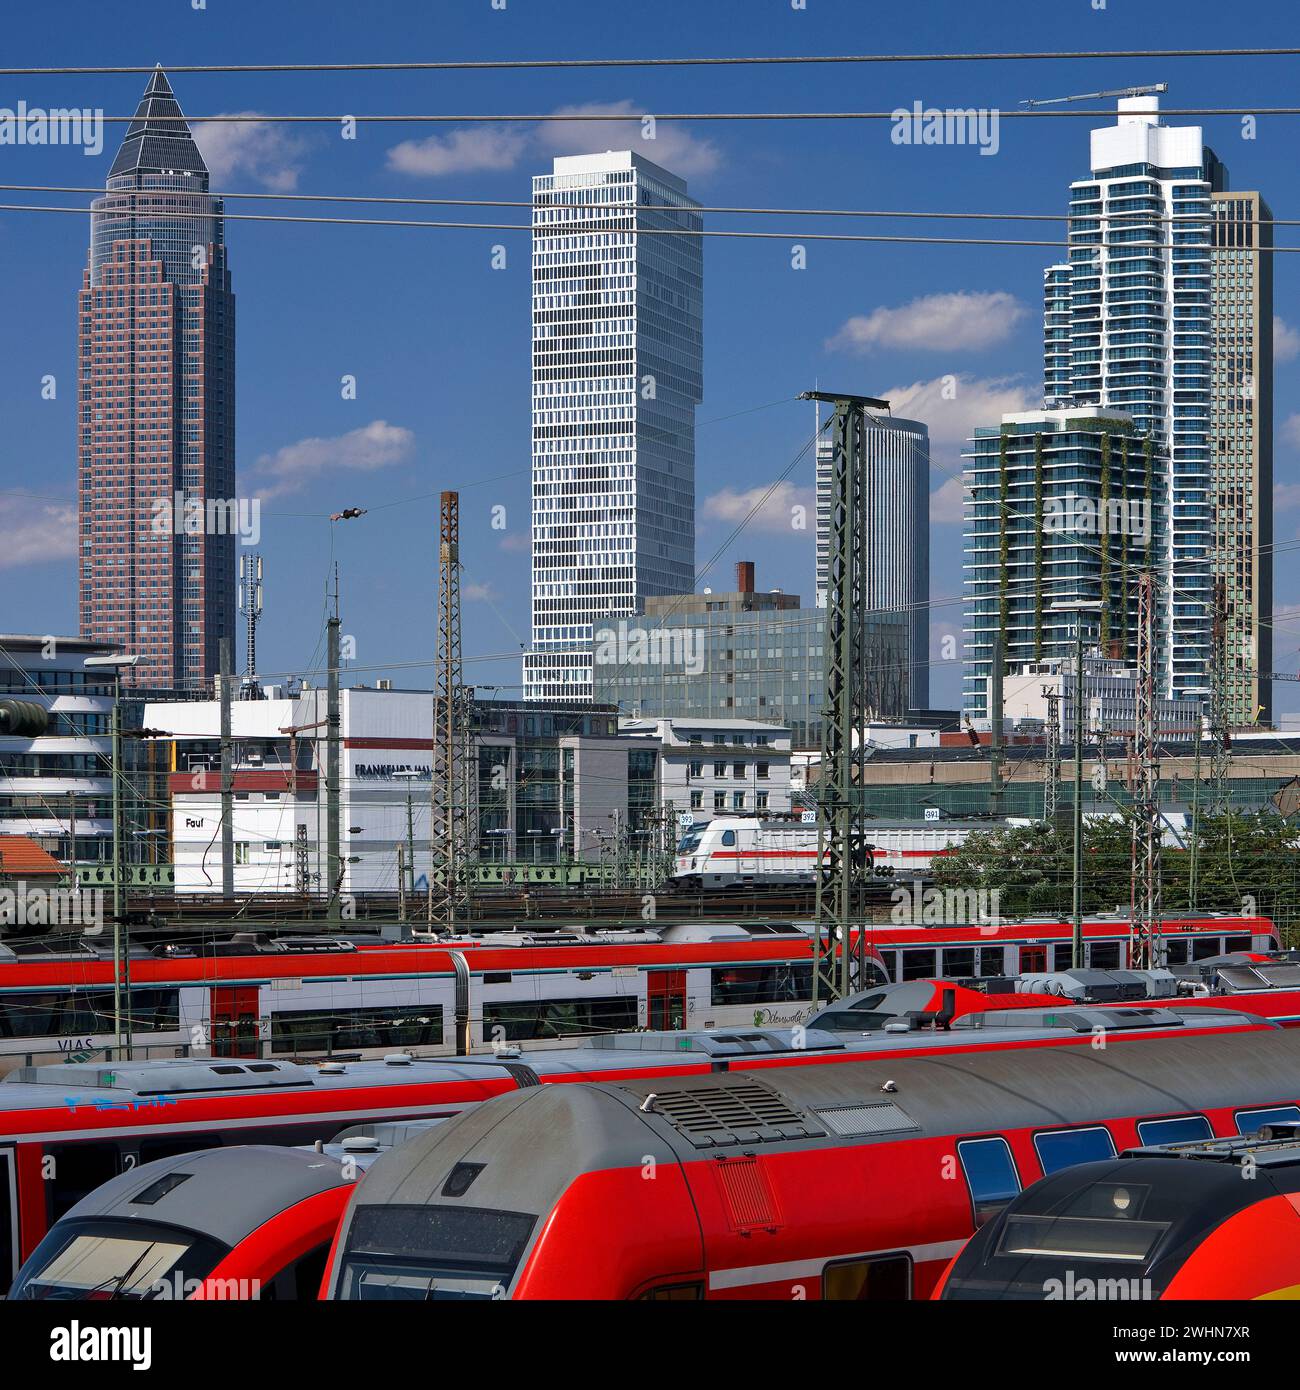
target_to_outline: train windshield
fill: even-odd
[[[1118,1298],[1147,1299],[1159,1297],[1198,1233],[1212,1228],[1242,1201],[1239,1182],[1220,1165],[1189,1163],[1180,1159],[1146,1158],[1084,1164],[1058,1172],[1035,1183],[977,1231],[955,1262],[941,1295],[946,1299],[1027,1299]]]
[[[536,1222],[532,1215],[475,1208],[392,1205],[359,1206],[353,1218],[342,1265],[337,1297],[345,1300],[380,1301],[482,1300],[503,1298]]]
[[[699,829],[694,829],[682,835],[677,845],[677,854],[682,855],[690,855],[700,846],[703,832]]]
[[[58,1222],[26,1262],[9,1295],[10,1300],[138,1300],[184,1298],[194,1291],[228,1251],[216,1240],[170,1226],[93,1220]]]

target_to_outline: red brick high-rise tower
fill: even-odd
[[[141,687],[193,688],[209,682],[218,669],[218,640],[235,634],[237,517],[234,451],[234,302],[226,256],[222,199],[209,194],[208,171],[160,68],[152,76],[108,176],[105,193],[92,203],[90,256],[79,299],[79,585],[81,634],[142,658],[124,678]]]

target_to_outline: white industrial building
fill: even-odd
[[[1028,722],[1037,728],[1047,725],[1050,698],[1057,698],[1062,744],[1073,743],[1077,680],[1077,663],[1064,658],[1024,664],[1018,672],[1004,676],[1004,719],[1011,728]],[[1109,737],[1131,736],[1136,729],[1137,670],[1118,660],[1085,654],[1083,690],[1085,738],[1103,732]],[[1157,698],[1157,725],[1161,739],[1193,739],[1202,724],[1201,706],[1190,699]]]
[[[714,815],[744,813],[787,813],[791,807],[791,731],[782,725],[743,720],[709,720],[662,717],[658,718],[620,718],[619,729],[626,737],[651,740],[659,744],[661,798],[680,816],[691,813],[702,820]]]

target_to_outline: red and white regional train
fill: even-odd
[[[232,940],[204,947],[133,948],[129,963],[131,1029],[136,1056],[327,1057],[335,1054],[381,1056],[400,1048],[425,1056],[449,1055],[495,1044],[564,1045],[575,1037],[623,1030],[791,1025],[811,1012],[811,928],[808,923],[676,923],[630,931],[544,926],[426,943],[363,944],[335,937]],[[25,947],[0,944],[0,1072],[19,1065],[110,1056],[113,1045],[113,964],[109,949],[84,942],[59,954],[44,940]],[[1071,925],[1061,921],[1025,921],[976,926],[870,924],[865,929],[865,986],[879,981],[1008,976],[1066,969],[1070,960]],[[1163,939],[1170,966],[1232,953],[1276,951],[1278,935],[1267,917],[1205,916],[1166,920]],[[1108,971],[1128,964],[1129,930],[1125,919],[1099,917],[1085,922],[1086,965]]]
[[[977,1231],[949,1267],[934,1296],[944,1299],[1097,1300],[1300,1299],[1300,1124],[1285,1120],[1260,1126],[1257,1135],[1232,1139],[1196,1138],[1130,1150],[1116,1160],[1086,1163],[1042,1179],[1016,1198]]]
[[[818,855],[818,828],[815,823],[741,816],[719,816],[688,828],[678,840],[671,884],[683,891],[751,887],[806,886],[812,883]],[[961,845],[970,834],[991,829],[990,824],[942,822],[872,821],[868,828],[873,868],[892,868],[899,877],[928,873],[934,859]]]
[[[1300,1031],[1269,1030],[1264,1034],[1150,1040],[1136,1058],[1118,1047],[983,1051],[836,1066],[794,1065],[775,1072],[531,1088],[504,1095],[435,1128],[375,1162],[355,1190],[331,1253],[325,1286],[331,1298],[352,1300],[517,1299],[892,1299],[929,1296],[948,1262],[983,1222],[1041,1177],[1136,1145],[1246,1133],[1300,1118]]]
[[[501,1094],[551,1084],[653,1077],[662,1089],[686,1079],[803,1066],[857,1065],[872,1057],[904,1058],[939,1051],[954,1058],[972,1050],[1091,1049],[1098,1020],[1118,1051],[1178,1036],[1272,1036],[1273,1025],[1233,1010],[1082,1009],[1056,1003],[1050,1009],[989,1010],[943,1029],[953,1014],[929,1019],[940,1031],[917,1031],[915,1018],[861,1037],[809,1029],[619,1034],[566,1048],[420,1061],[398,1052],[383,1060],[336,1061],[313,1067],[280,1060],[241,1059],[128,1061],[110,1066],[71,1062],[10,1072],[0,1084],[0,1293],[56,1222],[103,1183],[155,1161],[217,1146],[256,1145],[297,1146],[329,1142],[349,1127],[386,1127],[444,1120]],[[917,982],[898,987],[897,1011],[911,1013],[933,1001],[934,987]]]

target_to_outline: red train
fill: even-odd
[[[1088,1163],[1048,1176],[1021,1194],[978,1230],[950,1266],[934,1296],[944,1299],[1080,1301],[1296,1299],[1300,1294],[1300,1126],[1293,1121],[1262,1123],[1258,1114],[1249,1121],[1259,1132],[1237,1139],[1208,1139],[1133,1149],[1116,1160]]]
[[[784,1026],[803,1022],[811,1011],[811,941],[808,923],[675,923],[634,931],[535,926],[525,932],[496,932],[438,943],[359,944],[335,937],[263,941],[249,936],[193,948],[172,945],[131,952],[129,994],[135,1056],[320,1058],[340,1053],[379,1056],[401,1048],[429,1056],[457,1054],[497,1042],[563,1046],[577,1036],[631,1029]],[[0,1068],[112,1055],[113,959],[107,947],[86,940],[59,953],[45,940],[0,946]],[[1064,969],[1070,960],[1071,926],[1058,920],[976,925],[873,924],[866,928],[866,986],[882,980],[1008,976]],[[1267,918],[1204,916],[1166,921],[1164,939],[1171,966],[1237,952],[1276,950],[1277,932]],[[1086,966],[1117,969],[1128,962],[1128,922],[1118,917],[1085,922]]]
[[[850,1067],[794,1065],[777,1072],[533,1088],[502,1096],[431,1130],[373,1165],[354,1193],[328,1262],[326,1296],[342,1299],[890,1299],[929,1296],[946,1264],[982,1223],[1040,1177],[1135,1146],[1175,1138],[1226,1136],[1300,1117],[1300,1033],[1270,1028],[1227,1036],[1152,1039],[1136,1055],[1115,1047],[990,1050],[864,1062]]]
[[[956,1056],[971,1050],[1090,1047],[1094,1020],[1091,1010],[1055,1006],[1048,1015],[1039,1010],[1002,1011],[947,1031],[910,1032],[912,1020],[859,1037],[807,1031],[742,1029],[727,1033],[623,1034],[595,1040],[587,1046],[455,1059],[419,1060],[404,1055],[311,1067],[271,1060],[182,1060],[124,1063],[110,1068],[79,1062],[11,1072],[0,1084],[0,1292],[54,1223],[105,1182],[150,1162],[220,1145],[308,1145],[333,1138],[343,1127],[446,1118],[500,1094],[549,1083],[654,1077],[669,1085],[682,1078],[810,1065],[858,1064],[869,1057],[903,1058],[930,1051]],[[1264,1026],[1235,1012],[1171,1014],[1142,1009],[1112,1012],[1109,1025],[1117,1046],[1148,1046],[1157,1038],[1196,1032],[1223,1036]],[[912,1012],[930,998],[931,987],[908,984],[896,1008]]]

